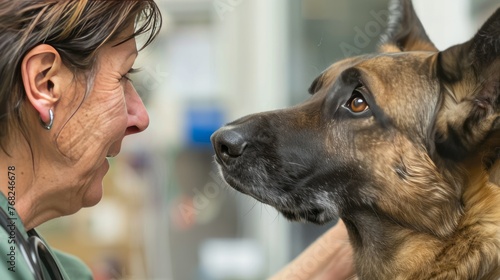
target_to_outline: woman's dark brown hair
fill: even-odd
[[[126,28],[135,23],[135,32],[131,37],[143,34],[147,36],[141,49],[150,44],[158,33],[161,26],[161,15],[159,9],[153,0],[4,0],[0,0],[0,146],[5,149],[6,139],[13,127],[19,127],[24,136],[28,134],[26,122],[23,116],[23,102],[26,97],[24,90],[20,69],[23,58],[32,48],[40,44],[49,44],[59,52],[63,62],[76,75],[82,75],[91,81],[95,71],[97,54],[101,47],[105,44],[116,39]]]

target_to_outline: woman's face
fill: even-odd
[[[85,95],[88,86],[86,81],[75,82],[74,93],[62,98],[54,110],[60,114],[54,116],[68,121],[60,127],[56,139],[59,167],[66,172],[58,171],[67,186],[62,186],[71,208],[70,212],[76,211],[82,207],[94,206],[102,198],[102,180],[109,167],[107,157],[115,157],[120,151],[122,140],[127,135],[143,131],[149,125],[149,118],[141,99],[126,75],[131,69],[137,56],[137,51],[135,39],[131,39],[118,45],[111,43],[103,47],[98,56],[97,65],[94,82],[89,93]]]

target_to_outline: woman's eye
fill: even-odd
[[[347,108],[354,113],[361,113],[367,110],[369,107],[366,101],[362,95],[356,90],[355,90],[352,96],[349,100],[346,105]]]
[[[130,78],[128,72],[127,74],[122,76],[121,79],[123,81],[132,81]]]
[[[121,80],[124,81],[128,81],[132,82],[132,78],[131,80],[130,75],[131,74],[139,72],[139,70],[132,68],[126,73],[126,74],[121,77]]]

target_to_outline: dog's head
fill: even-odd
[[[444,236],[451,232],[456,224],[462,208],[461,196],[468,181],[467,172],[463,170],[463,163],[483,164],[487,169],[496,159],[496,147],[500,146],[500,98],[500,8],[470,41],[439,52],[428,38],[409,1],[402,0],[391,3],[388,31],[382,37],[379,52],[345,59],[334,64],[326,70],[312,83],[309,92],[312,96],[302,104],[286,109],[250,115],[230,123],[213,134],[212,140],[216,153],[216,160],[227,183],[236,189],[274,207],[291,220],[305,220],[321,223],[340,217],[347,219],[358,219],[364,215],[375,215],[418,230]]]

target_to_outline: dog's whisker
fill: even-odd
[[[254,203],[253,204],[248,211],[245,211],[247,212],[243,215],[245,216],[249,215],[249,214],[255,207],[258,203],[258,202],[257,200],[253,200]]]
[[[303,168],[306,169],[308,168],[306,165],[295,162],[289,162],[291,161],[287,162],[289,165],[295,165]]]
[[[280,215],[279,211],[278,213],[277,211],[276,214],[272,222],[273,223],[277,222],[278,220],[279,222]]]

